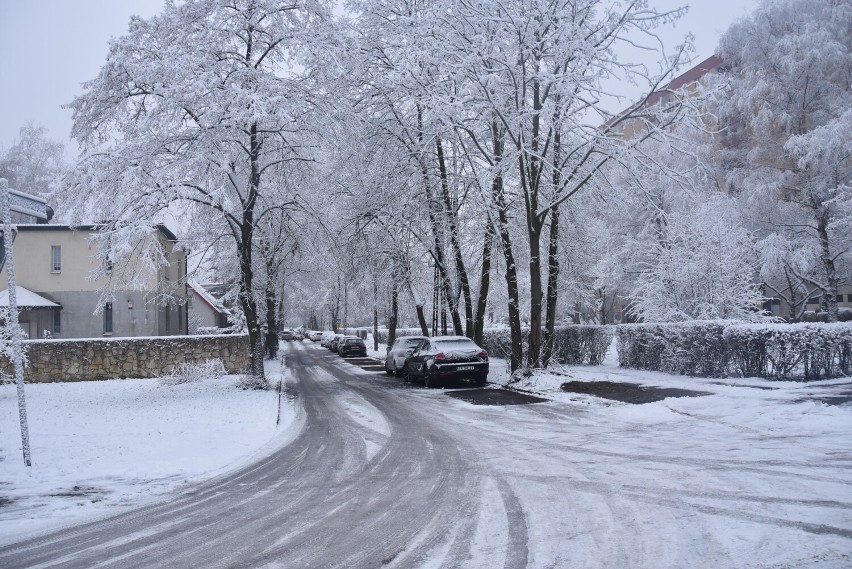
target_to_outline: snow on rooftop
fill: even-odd
[[[61,306],[21,286],[16,286],[16,299],[18,308],[57,308]],[[0,306],[5,307],[9,306],[9,297],[8,288],[0,293]]]

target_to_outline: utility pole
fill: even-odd
[[[11,345],[11,358],[14,370],[17,392],[23,455],[25,467],[31,467],[31,458],[23,375],[23,351],[22,332],[18,320],[18,311],[16,293],[16,283],[12,251],[13,247],[10,202],[8,187],[8,181],[4,178],[0,178],[0,213],[2,217],[3,233],[3,241],[8,287],[8,312],[6,324],[10,331]]]

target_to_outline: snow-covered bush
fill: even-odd
[[[724,376],[727,372],[727,352],[723,336],[725,325],[724,321],[695,321],[686,323],[632,324],[617,326],[617,343],[620,367],[661,371],[677,374],[712,377]]]
[[[202,363],[182,363],[173,367],[172,372],[167,376],[161,379],[163,384],[170,385],[176,385],[195,382],[208,379],[216,379],[226,375],[226,370],[223,363],[220,359],[209,359]]]
[[[676,374],[711,377],[721,377],[732,375],[779,379],[800,378],[811,380],[852,375],[852,325],[846,323],[828,324],[750,324],[728,321],[706,321],[683,323],[620,325],[617,329],[619,363],[620,367],[660,371]]]
[[[852,375],[852,325],[843,324],[780,324],[761,326],[743,324],[728,327],[724,334],[730,354],[732,372],[741,375],[779,378],[802,377],[806,379],[817,379]]]
[[[613,330],[611,326],[588,325],[573,325],[555,327],[555,341],[552,359],[556,362],[567,364],[601,365],[613,336]],[[490,355],[503,358],[508,358],[511,351],[511,343],[510,330],[506,328],[491,328],[484,331],[482,346]],[[523,329],[522,334],[525,343],[529,333],[529,329]]]

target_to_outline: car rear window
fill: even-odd
[[[471,340],[467,339],[459,339],[457,340],[443,340],[434,342],[436,348],[443,351],[464,350],[475,350],[480,348]]]
[[[347,339],[346,342],[348,344],[362,344],[364,343],[363,340],[359,339]]]

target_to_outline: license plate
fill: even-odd
[[[474,366],[460,366],[456,369],[459,371],[471,371],[475,369]]]

